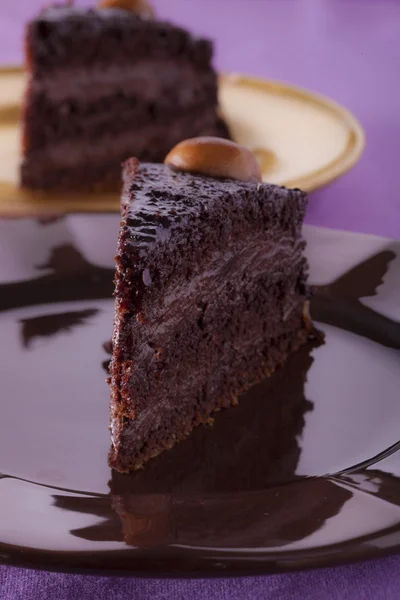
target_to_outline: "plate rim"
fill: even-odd
[[[222,73],[219,77],[220,81],[236,82],[282,96],[293,98],[315,105],[333,114],[345,124],[349,132],[349,139],[346,147],[339,156],[326,165],[308,175],[284,182],[285,187],[291,187],[296,186],[307,192],[312,192],[327,185],[346,173],[359,162],[366,145],[366,133],[358,118],[348,109],[336,101],[322,94],[307,89],[303,87],[277,80],[238,73]]]

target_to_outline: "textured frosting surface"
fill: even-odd
[[[140,165],[134,158],[125,163],[124,174],[124,188],[121,202],[126,209],[126,231],[132,243],[144,248],[158,239],[166,240],[174,229],[184,229],[188,218],[207,218],[207,214],[216,208],[220,211],[224,211],[224,206],[228,207],[227,200],[236,195],[238,209],[245,203],[250,195],[255,195],[249,206],[256,210],[257,203],[261,211],[261,205],[268,203],[271,208],[271,216],[276,213],[275,226],[280,226],[278,215],[283,216],[289,205],[298,206],[298,222],[293,224],[299,234],[306,203],[306,194],[299,190],[294,190],[263,183],[243,182],[231,179],[219,179],[178,172],[165,165],[145,163]]]
[[[45,8],[36,19],[29,24],[29,35],[35,36],[36,44],[31,50],[31,57],[34,62],[40,62],[41,67],[71,65],[71,61],[78,64],[84,61],[108,61],[114,54],[115,47],[118,47],[121,62],[132,61],[131,48],[135,48],[135,57],[142,56],[184,55],[200,65],[208,65],[212,56],[212,43],[208,40],[194,36],[181,28],[164,21],[148,20],[134,13],[121,9],[97,8],[85,8],[59,5],[59,6]],[[74,45],[69,44],[73,35]]]

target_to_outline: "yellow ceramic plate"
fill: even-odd
[[[251,148],[259,159],[265,181],[312,191],[327,184],[349,170],[360,158],[365,142],[363,129],[355,117],[345,109],[331,100],[296,87],[281,83],[239,75],[221,75],[220,80],[220,101],[222,111],[228,122],[235,140]],[[48,195],[28,192],[18,187],[18,175],[20,132],[19,113],[25,86],[25,77],[23,69],[17,67],[0,70],[0,215],[39,214],[54,212],[94,212],[119,210],[119,196],[111,194],[88,194]]]

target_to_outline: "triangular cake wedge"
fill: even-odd
[[[197,425],[210,422],[215,412],[237,403],[239,394],[283,364],[289,354],[306,341],[308,325],[303,314],[308,295],[307,267],[301,231],[307,200],[305,193],[259,182],[250,177],[250,182],[235,179],[241,169],[237,165],[229,174],[229,160],[220,172],[232,177],[215,177],[176,170],[165,164],[142,164],[131,158],[124,165],[123,213],[116,258],[115,318],[111,367],[111,422],[112,444],[109,465],[122,472],[138,469],[150,459],[186,437]],[[212,155],[207,154],[211,173],[219,173]],[[225,144],[239,149],[232,143],[220,141],[216,145]]]

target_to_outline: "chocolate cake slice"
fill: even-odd
[[[150,18],[148,12],[138,14],[131,10],[114,7],[118,2],[104,3],[100,8],[80,8],[67,4],[45,8],[38,17],[28,24],[26,35],[26,56],[28,83],[23,120],[23,157],[20,176],[22,186],[33,189],[50,190],[112,190],[120,188],[121,163],[131,155],[149,161],[163,161],[168,151],[179,141],[190,136],[203,135],[229,136],[227,128],[218,113],[217,77],[212,65],[212,44],[209,40],[196,38],[181,28]],[[143,1],[135,3],[143,9]]]
[[[168,157],[168,164],[142,164],[133,158],[124,165],[123,213],[116,258],[115,318],[112,361],[110,367],[112,445],[109,465],[122,472],[139,468],[148,460],[186,437],[197,424],[211,422],[214,411],[234,405],[239,394],[283,364],[288,355],[306,341],[308,325],[302,314],[308,296],[307,269],[301,230],[307,199],[304,192],[261,183],[258,166],[251,152],[227,140],[190,140],[178,146]]]

